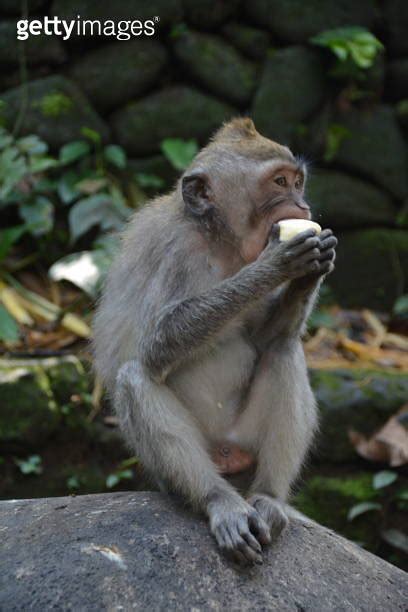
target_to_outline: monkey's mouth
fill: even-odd
[[[311,216],[310,209],[306,208],[302,208],[292,203],[286,203],[278,207],[280,209],[276,211],[277,215],[272,217],[272,224],[274,224],[284,220],[295,219],[311,220]]]

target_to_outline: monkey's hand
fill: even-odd
[[[255,508],[238,496],[232,500],[223,496],[218,496],[209,503],[207,509],[210,521],[210,528],[220,548],[226,555],[243,564],[253,563],[262,564],[261,545],[269,544],[271,540],[269,527],[262,518]]]
[[[265,494],[254,494],[248,501],[257,511],[268,526],[270,530],[270,533],[273,539],[277,537],[288,525],[288,518],[279,501]]]
[[[338,242],[331,229],[324,229],[318,237],[319,241],[318,247],[319,249],[319,255],[317,258],[318,264],[318,268],[314,271],[294,280],[292,284],[292,289],[307,289],[312,288],[326,276],[334,270],[334,265],[336,254],[335,248],[336,248]]]
[[[288,241],[283,242],[279,242],[279,228],[274,225],[268,244],[258,259],[257,263],[263,271],[270,275],[271,284],[276,284],[277,277],[281,283],[286,281],[291,280],[310,274],[318,274],[320,267],[319,257],[321,256],[320,244],[320,240],[313,228],[300,233]]]

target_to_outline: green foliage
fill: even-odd
[[[356,26],[349,26],[325,31],[309,39],[312,43],[329,49],[338,59],[341,62],[351,61],[357,68],[365,70],[372,66],[378,52],[383,49],[382,43],[372,34],[364,28]]]
[[[17,324],[1,303],[0,305],[0,341],[9,342],[16,342],[19,337],[19,329]]]
[[[57,117],[61,115],[69,112],[73,106],[73,102],[69,96],[60,92],[51,92],[44,96],[38,101],[33,104],[35,106],[39,108],[41,113],[45,116],[50,117]]]
[[[132,478],[133,474],[132,470],[128,469],[126,469],[114,473],[107,476],[106,483],[106,487],[110,489],[114,487],[118,484],[123,480],[128,480]]]
[[[33,455],[21,460],[16,458],[15,461],[16,464],[19,468],[22,474],[27,475],[37,475],[41,474],[43,470],[42,465],[42,458],[38,455]]]
[[[404,295],[399,296],[394,304],[393,309],[393,313],[396,315],[404,315],[402,316],[408,315],[408,294],[404,294]]]
[[[324,155],[323,157],[326,162],[331,162],[335,157],[344,139],[349,138],[351,134],[350,130],[340,124],[333,123],[328,126],[326,137],[326,145]]]
[[[374,475],[373,480],[373,488],[377,490],[388,486],[393,483],[397,480],[398,476],[395,472],[386,470],[378,472]]]
[[[165,181],[160,177],[153,174],[145,173],[135,173],[135,177],[138,184],[141,188],[158,190],[163,189],[165,185]]]
[[[126,154],[123,148],[117,145],[109,145],[104,148],[104,156],[107,162],[111,163],[118,168],[121,169],[125,168],[127,163],[127,159]]]
[[[9,254],[11,247],[25,235],[30,234],[36,239],[35,250],[48,255],[48,246],[53,240],[53,250],[56,250],[55,237],[59,237],[59,246],[63,253],[92,230],[98,237],[106,232],[120,230],[134,207],[146,199],[137,179],[129,180],[123,172],[128,164],[125,152],[121,147],[114,145],[103,146],[100,134],[85,126],[81,131],[84,139],[65,144],[56,157],[48,156],[48,146],[36,134],[17,139],[0,127],[0,208],[12,207],[24,223],[0,230],[0,262]],[[94,296],[111,258],[111,249],[99,246],[93,251],[83,251],[63,257],[59,265],[53,266],[51,276],[56,279],[67,279]],[[58,222],[58,233],[54,231]]]
[[[174,138],[169,138],[162,141],[161,147],[162,152],[175,169],[180,170],[185,170],[193,160],[198,151],[198,144],[194,139],[190,140],[186,140]]]
[[[363,502],[352,506],[348,512],[347,518],[350,521],[354,520],[357,517],[370,511],[376,510],[380,510],[382,506],[377,502]]]

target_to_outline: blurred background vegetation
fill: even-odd
[[[0,498],[20,498],[145,487],[142,465],[124,447],[98,381],[93,381],[88,344],[93,306],[117,245],[117,234],[129,216],[148,199],[171,188],[182,171],[221,122],[240,113],[253,117],[259,132],[288,145],[311,163],[308,195],[317,221],[334,229],[339,238],[337,269],[325,286],[319,308],[313,313],[305,345],[313,387],[319,402],[322,419],[321,433],[294,502],[306,513],[394,563],[404,566],[408,549],[406,532],[408,439],[408,286],[408,6],[405,0],[217,0],[124,0],[115,4],[93,0],[35,0],[19,2],[0,0]],[[39,18],[47,14],[64,19],[158,19],[155,37],[118,41],[110,37],[78,37],[32,36],[26,41],[16,40],[16,21],[22,17]]]

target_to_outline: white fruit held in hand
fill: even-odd
[[[312,221],[301,219],[289,219],[278,222],[279,230],[280,230],[279,237],[280,241],[287,241],[291,239],[298,234],[307,230],[312,229],[316,230],[316,235],[320,234],[322,227],[317,223]]]

